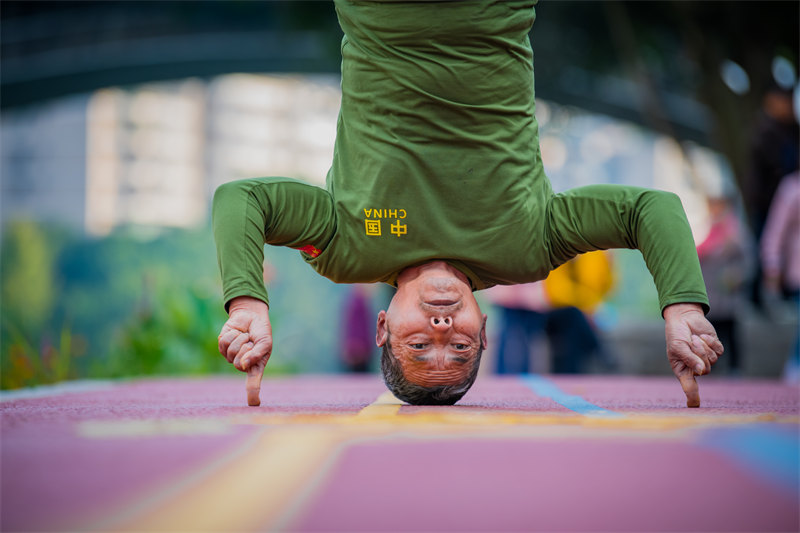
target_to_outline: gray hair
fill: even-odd
[[[387,331],[386,341],[383,347],[381,362],[381,369],[385,383],[394,396],[401,400],[413,405],[452,405],[462,398],[471,387],[477,376],[480,364],[480,360],[484,347],[482,341],[479,347],[472,368],[465,380],[458,384],[427,387],[409,382],[406,378],[400,363],[391,350],[390,338]]]

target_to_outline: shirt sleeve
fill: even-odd
[[[627,248],[640,250],[657,289],[661,311],[669,305],[677,303],[699,303],[707,314],[709,309],[708,298],[691,230],[679,198],[673,193],[634,187],[610,185],[595,185],[571,190],[553,196],[547,206],[546,240],[553,269],[578,254],[600,249]]]
[[[222,185],[215,192],[212,210],[213,231],[217,249],[217,258],[222,280],[225,309],[233,298],[240,296],[251,296],[269,304],[268,295],[263,278],[264,244],[302,248],[319,252],[326,248],[335,231],[335,217],[331,195],[323,189],[287,178],[258,178],[231,182]]]

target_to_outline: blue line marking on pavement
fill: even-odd
[[[606,418],[623,417],[622,414],[602,408],[589,402],[580,396],[567,394],[559,388],[551,381],[538,375],[529,374],[521,376],[522,382],[540,396],[549,398],[561,405],[584,416],[591,417],[602,417]]]
[[[743,427],[732,427],[716,428],[704,431],[700,439],[701,444],[716,450],[720,451],[740,464],[784,488],[800,494],[800,439],[794,425],[788,426],[773,424],[751,424]]]

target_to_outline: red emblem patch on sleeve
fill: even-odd
[[[315,246],[311,245],[307,245],[305,246],[297,249],[302,252],[307,254],[313,258],[315,258],[321,254],[321,250],[317,249]]]

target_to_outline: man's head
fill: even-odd
[[[385,382],[396,397],[413,404],[453,404],[465,394],[475,380],[482,351],[486,346],[486,315],[482,314],[467,279],[460,271],[441,261],[437,261],[404,270],[397,279],[398,289],[387,310],[378,314],[376,342],[384,349],[381,365]]]

